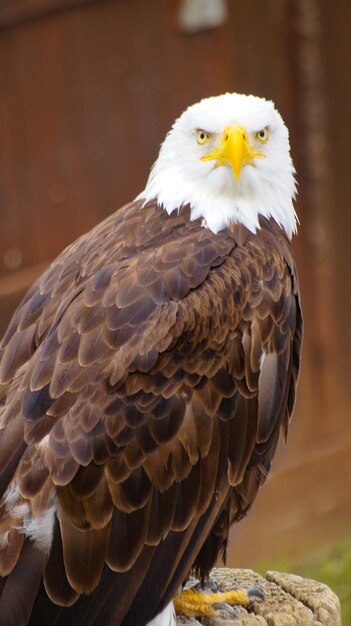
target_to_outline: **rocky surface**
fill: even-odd
[[[294,575],[268,571],[265,578],[250,570],[219,568],[212,571],[211,576],[217,583],[219,591],[226,591],[239,586],[259,586],[265,594],[265,600],[251,605],[246,609],[238,606],[235,610],[235,616],[223,615],[199,620],[178,617],[177,622],[179,626],[321,626],[341,626],[340,605],[338,598],[327,586],[321,583]]]

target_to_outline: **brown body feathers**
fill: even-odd
[[[302,326],[296,273],[289,241],[274,221],[262,218],[256,235],[236,224],[215,234],[201,226],[201,220],[190,221],[188,207],[169,215],[154,203],[135,202],[124,207],[66,249],[29,291],[13,316],[1,345],[0,384],[0,625],[143,625],[171,600],[193,565],[204,575],[226,544],[229,525],[247,512],[269,469],[281,429],[286,434],[293,405],[298,368]]]

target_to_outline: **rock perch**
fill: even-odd
[[[337,596],[324,584],[295,575],[268,571],[265,578],[250,570],[223,568],[212,569],[211,577],[218,583],[219,591],[227,591],[236,586],[247,585],[258,585],[265,592],[265,601],[254,604],[247,609],[240,607],[236,608],[236,617],[219,617],[203,618],[202,622],[203,626],[341,626],[340,602]],[[177,622],[179,626],[201,626],[199,621],[178,616]]]

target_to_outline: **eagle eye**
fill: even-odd
[[[268,141],[269,135],[269,131],[267,127],[265,127],[256,133],[256,137],[260,142],[264,143]]]
[[[197,142],[199,145],[203,145],[204,144],[208,141],[210,136],[209,133],[208,133],[202,129],[198,129],[196,132],[196,136]]]

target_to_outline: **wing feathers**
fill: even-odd
[[[79,594],[71,587],[68,581],[64,562],[62,541],[58,519],[56,521],[54,531],[53,540],[48,562],[45,569],[43,579],[45,590],[51,601],[59,605],[67,607],[72,605],[77,599]]]
[[[281,391],[280,384],[281,382],[278,378],[278,373],[279,359],[276,353],[264,355],[263,363],[262,363],[259,381],[258,412],[258,427],[257,438],[258,444],[267,440],[271,432],[272,422],[274,423],[281,401]]]
[[[7,523],[8,529],[2,528],[2,531],[0,535],[1,546],[0,559],[0,577],[6,577],[11,573],[17,562],[23,546],[25,537],[15,529],[11,530],[10,523]]]
[[[29,616],[44,568],[43,583],[33,615],[39,615],[54,602],[64,608],[51,614],[59,623],[109,623],[110,618],[130,625],[143,608],[152,617],[183,580],[208,534],[208,541],[198,564],[205,573],[220,550],[225,548],[229,525],[249,508],[270,466],[281,426],[286,432],[294,400],[299,361],[302,323],[299,310],[296,278],[289,245],[272,221],[263,220],[255,235],[235,224],[216,235],[201,226],[199,221],[190,222],[188,207],[168,216],[151,202],[143,208],[130,204],[64,251],[30,291],[15,314],[1,346],[0,445],[0,491],[17,490],[31,515],[43,516],[56,497],[58,510],[48,562],[29,544],[12,526],[6,507],[2,506],[2,548],[0,566],[9,577],[0,598],[8,597],[12,608],[16,578],[25,569],[24,558],[39,572],[24,592],[24,613]],[[112,593],[119,589],[123,603]]]
[[[152,497],[148,522],[147,533],[145,540],[146,545],[157,546],[168,534],[172,526],[176,506],[178,485],[175,482],[171,487],[162,493],[154,488]]]
[[[98,485],[101,480],[104,470],[103,466],[91,463],[86,467],[81,467],[72,480],[69,487],[73,497],[80,500],[87,498],[93,494],[97,488]]]
[[[86,518],[91,527],[95,529],[102,529],[110,522],[114,508],[110,490],[105,479],[103,477],[98,487],[91,496],[84,500],[84,507],[86,514]]]
[[[110,532],[110,526],[97,530],[80,530],[73,525],[61,507],[59,517],[60,528],[62,540],[63,558],[67,579],[71,587],[79,594],[89,594],[94,590],[100,580],[105,560],[105,555],[108,543]]]
[[[197,511],[197,506],[201,482],[201,461],[199,461],[192,469],[189,475],[177,485],[176,504],[171,528],[175,531],[181,531],[187,529],[191,522],[194,518]]]
[[[45,565],[46,557],[40,552],[34,548],[31,542],[28,539],[25,543],[15,567],[6,582],[0,600],[0,626],[25,626],[28,622],[41,580],[43,570]]]
[[[120,572],[125,572],[131,568],[142,551],[147,533],[147,528],[150,508],[149,504],[143,508],[127,513],[115,508],[112,518],[111,531],[110,540],[106,556],[106,562],[113,571]]]
[[[33,337],[35,329],[35,325],[33,325],[23,330],[18,330],[12,337],[6,347],[2,356],[0,366],[0,383],[6,383],[11,381],[17,369],[29,359],[35,348],[34,339]]]

